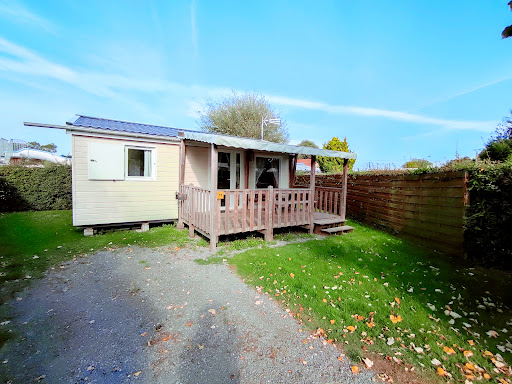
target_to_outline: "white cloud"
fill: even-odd
[[[220,87],[211,87],[196,85],[185,85],[156,78],[144,78],[140,76],[128,76],[117,74],[97,72],[90,72],[78,69],[74,69],[52,62],[29,50],[4,39],[0,38],[0,72],[14,73],[26,76],[43,77],[60,81],[101,97],[115,98],[126,103],[136,104],[141,108],[148,108],[144,105],[139,105],[127,95],[127,91],[140,92],[148,94],[161,93],[169,95],[174,94],[189,102],[187,116],[196,117],[192,109],[197,111],[198,101],[226,96],[233,91],[229,89]],[[470,121],[443,119],[400,111],[355,106],[337,105],[314,101],[271,95],[267,95],[268,100],[272,103],[290,107],[317,111],[334,114],[381,118],[397,121],[436,126],[448,129],[490,132],[496,125],[497,121]]]
[[[0,16],[3,16],[7,18],[11,21],[14,20],[19,23],[34,25],[54,34],[55,30],[55,26],[49,21],[30,11],[18,2],[11,0],[5,0],[0,2]]]
[[[469,130],[487,132],[496,125],[496,121],[470,121],[442,119],[405,112],[364,107],[340,105],[333,105],[321,102],[311,101],[278,96],[268,96],[269,101],[273,103],[285,106],[300,108],[319,111],[336,114],[350,115],[370,117],[378,117],[397,121],[401,121],[420,124],[426,124],[440,126],[447,128],[462,130]]]

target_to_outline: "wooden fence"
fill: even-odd
[[[349,176],[347,195],[347,214],[361,221],[389,228],[419,245],[453,255],[464,256],[464,230],[463,226],[465,209],[469,202],[469,195],[467,187],[467,172],[449,172],[445,173],[418,175],[379,176]],[[316,185],[326,187],[341,187],[341,175],[316,175]],[[296,185],[309,185],[309,175],[301,175],[296,178]]]

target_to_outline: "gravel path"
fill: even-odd
[[[372,383],[373,375],[368,371],[353,376],[346,357],[339,361],[340,352],[322,339],[312,337],[300,324],[266,296],[245,285],[226,265],[198,265],[193,259],[211,255],[203,249],[155,249],[130,248],[103,252],[67,263],[51,271],[11,303],[15,317],[8,326],[22,334],[22,341],[3,350],[0,356],[0,371],[14,383],[42,382],[47,383],[350,383]]]

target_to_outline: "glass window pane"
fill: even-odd
[[[151,177],[151,151],[149,150],[145,150],[144,153],[144,176],[149,177]]]
[[[230,189],[230,153],[218,152],[218,168],[217,189]]]
[[[128,176],[144,176],[144,150],[132,149],[128,149]]]
[[[235,187],[236,189],[240,189],[241,177],[241,155],[238,153],[236,153],[236,185]]]
[[[268,186],[272,186],[275,188],[279,188],[279,159],[271,158],[266,158],[256,157],[256,170],[255,174],[256,180],[256,188],[267,188]]]

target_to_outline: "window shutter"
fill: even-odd
[[[124,145],[113,143],[105,143],[89,142],[88,161],[88,178],[91,180],[124,180]]]

